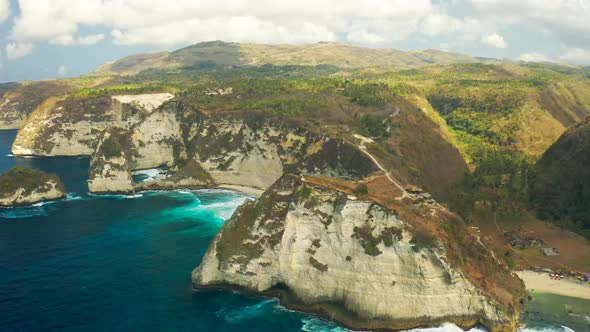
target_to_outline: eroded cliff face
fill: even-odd
[[[129,145],[130,138],[125,130],[117,128],[110,128],[105,130],[90,161],[89,178],[88,186],[90,192],[97,193],[129,193],[134,191],[134,185],[129,165],[130,154]]]
[[[28,191],[23,188],[19,189],[10,195],[7,195],[0,197],[0,206],[14,206],[29,205],[44,201],[49,201],[61,199],[66,197],[66,194],[57,182],[51,181],[36,190]]]
[[[135,170],[162,167],[172,167],[179,160],[187,158],[185,147],[179,122],[175,113],[172,109],[165,108],[150,114],[144,119],[131,128],[131,143],[133,155],[132,159],[131,168]]]
[[[257,292],[263,292],[279,288],[288,289],[290,302],[304,304],[303,308],[324,311],[332,318],[354,328],[385,328],[398,329],[432,325],[451,321],[463,326],[471,326],[478,322],[484,323],[494,331],[514,330],[515,317],[510,317],[468,281],[459,270],[452,268],[447,261],[442,245],[436,243],[431,247],[417,246],[413,240],[412,229],[396,213],[368,200],[355,199],[335,190],[303,183],[299,177],[285,175],[255,203],[249,203],[239,208],[214,239],[200,266],[193,271],[192,277],[195,287],[230,285]]]
[[[377,169],[372,162],[352,145],[343,141],[316,134],[300,128],[271,124],[265,121],[228,119],[224,118],[208,118],[203,121],[193,142],[195,158],[218,184],[240,185],[263,189],[267,189],[288,170],[299,168],[307,173],[358,179],[366,176]]]
[[[82,98],[51,98],[45,101],[35,109],[19,132],[12,147],[13,154],[20,155],[65,156],[90,155],[95,150],[99,135],[108,127],[129,128],[147,116],[153,109],[173,96],[169,94],[157,94],[152,103],[146,103],[145,99],[152,95],[122,96],[93,96]]]
[[[28,115],[28,113],[20,111],[18,108],[20,103],[20,101],[12,99],[13,98],[10,94],[1,99],[0,100],[0,130],[19,129],[24,123]]]
[[[166,179],[135,185],[135,190],[210,187],[214,185],[223,186],[239,186],[266,190],[288,169],[292,171],[299,167],[308,174],[318,174],[359,179],[366,176],[376,170],[372,162],[352,145],[341,140],[332,139],[298,128],[271,124],[263,120],[259,121],[236,119],[232,116],[221,116],[209,117],[193,109],[187,108],[181,103],[173,101],[157,109],[128,129],[120,128],[128,138],[125,144],[128,148],[127,169],[131,171],[142,169],[166,167],[173,175]],[[108,190],[109,177],[101,176],[101,192]],[[117,193],[121,187],[114,183]],[[95,173],[90,176],[97,176],[102,173]]]

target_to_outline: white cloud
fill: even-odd
[[[489,34],[482,37],[482,42],[488,45],[498,48],[507,48],[508,46],[503,37],[499,35],[496,33],[491,33],[493,34]]]
[[[590,14],[590,3],[586,0],[504,0],[463,0],[456,2],[463,3],[470,2],[472,10],[470,14],[504,27],[516,25],[526,26],[534,30],[542,32],[559,42],[582,44],[590,42],[590,25],[588,21]]]
[[[436,36],[436,35],[452,33],[461,30],[466,25],[461,20],[442,14],[438,13],[427,16],[422,22],[421,25],[421,32],[427,35]]]
[[[10,15],[11,15],[10,2],[9,0],[0,0],[0,23],[2,23],[7,20]]]
[[[32,53],[34,49],[34,45],[30,43],[10,43],[6,45],[6,55],[8,59],[15,59],[23,57],[28,55]]]
[[[412,38],[413,42],[423,39],[435,46],[444,43],[448,45],[471,45],[476,42],[491,47],[502,49],[509,48],[503,36],[507,34],[507,29],[524,26],[553,41],[557,45],[565,43],[571,48],[586,48],[590,43],[590,6],[587,0],[456,0],[436,2],[429,0],[364,0],[362,7],[357,0],[159,0],[118,0],[114,1],[94,0],[19,0],[20,14],[15,19],[9,38],[11,42],[19,44],[34,44],[47,42],[59,45],[90,45],[102,41],[109,33],[114,43],[120,45],[147,45],[172,46],[216,39],[237,42],[276,43],[306,43],[337,40],[385,46],[390,46],[395,42]],[[82,36],[86,28],[101,29],[105,34]],[[8,4],[8,0],[0,0],[0,19],[2,15],[2,5]]]
[[[573,64],[582,65],[590,65],[590,49],[573,48],[569,50],[558,58],[562,61]]]
[[[516,58],[517,60],[527,62],[544,62],[549,61],[549,58],[543,54],[533,52],[531,53],[526,53],[522,54]]]
[[[59,76],[65,76],[67,73],[67,67],[64,65],[62,65],[58,67],[57,72]]]
[[[370,32],[365,29],[359,30],[352,31],[346,35],[349,41],[364,44],[376,44],[384,42],[385,40],[383,37],[375,33]]]
[[[49,43],[58,45],[62,45],[66,46],[71,45],[93,45],[101,41],[105,38],[105,35],[101,33],[102,34],[96,34],[92,35],[82,36],[75,37],[71,35],[64,35],[58,36],[49,40]]]
[[[134,45],[138,44],[165,45],[183,44],[216,39],[239,42],[278,43],[306,43],[335,40],[340,36],[348,36],[354,41],[377,43],[403,39],[415,31],[420,20],[432,13],[433,5],[430,0],[366,0],[361,7],[356,0],[324,0],[302,1],[280,0],[206,0],[202,1],[184,0],[153,0],[148,3],[138,0],[103,1],[98,0],[20,0],[21,14],[15,20],[10,37],[14,41],[31,43],[46,42],[63,45],[86,44],[75,37],[83,26],[104,27],[109,30],[115,44]]]

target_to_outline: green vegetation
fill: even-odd
[[[328,266],[327,264],[323,264],[318,261],[313,257],[309,257],[309,261],[312,266],[318,270],[322,272],[324,272],[328,271]]]
[[[354,226],[352,238],[358,239],[366,254],[372,256],[378,256],[383,252],[376,247],[383,241],[385,247],[390,247],[397,241],[401,240],[402,236],[402,229],[394,227],[388,227],[383,229],[381,233],[376,238],[373,234],[374,227],[372,227],[368,224],[365,224],[361,227]]]
[[[362,116],[355,125],[358,130],[361,134],[369,137],[378,138],[388,137],[390,132],[391,124],[388,118],[384,116],[368,114]]]
[[[540,218],[551,221],[565,228],[570,229],[590,238],[590,167],[590,117],[583,122],[571,128],[544,154],[535,167],[535,174],[531,180],[530,199],[531,204],[536,210]]]
[[[353,193],[356,195],[368,195],[369,191],[368,190],[368,186],[365,184],[360,184],[355,188],[353,189]]]
[[[99,87],[81,89],[68,95],[71,98],[85,98],[90,96],[105,95],[109,96],[113,95],[132,94],[137,94],[152,93],[165,92],[176,93],[186,86],[181,83],[170,82],[168,83],[156,83],[134,84]]]
[[[123,146],[120,141],[119,137],[113,135],[109,135],[109,137],[102,142],[100,146],[100,151],[103,155],[107,159],[119,157],[123,154],[124,150]]]
[[[24,189],[23,195],[28,195],[35,191],[40,192],[48,192],[52,187],[48,182],[54,182],[57,189],[63,191],[64,187],[60,179],[55,175],[44,173],[44,172],[27,167],[21,166],[16,166],[0,175],[0,197],[6,197],[11,196],[20,189]]]
[[[296,46],[239,44],[218,42],[199,43],[177,51],[135,55],[101,67],[94,75],[49,82],[6,84],[0,85],[0,95],[12,94],[11,99],[19,102],[16,107],[28,113],[49,96],[69,96],[62,101],[64,118],[82,119],[81,109],[94,109],[105,118],[111,95],[168,92],[176,94],[175,105],[184,110],[190,109],[201,114],[240,118],[254,127],[267,121],[306,129],[332,137],[354,142],[351,135],[358,134],[375,139],[366,147],[403,182],[414,183],[423,187],[470,221],[477,206],[507,213],[516,213],[527,205],[531,194],[531,182],[538,172],[534,166],[539,157],[564,128],[582,119],[590,112],[590,73],[587,68],[546,64],[487,63],[462,55],[429,50],[413,52],[362,48],[332,43]],[[584,219],[582,212],[566,207],[541,214],[548,219],[558,219],[561,213],[574,216],[563,222],[570,228],[579,230]],[[114,156],[123,149],[114,142],[105,142],[104,154]],[[424,113],[417,110],[416,96],[434,109]],[[182,118],[188,134],[191,124],[200,120],[198,116]],[[212,96],[209,92],[232,87],[232,94]],[[239,141],[223,143],[220,149],[240,143]],[[227,169],[231,163],[229,159],[219,169]],[[45,140],[46,150],[50,150],[51,140]],[[366,194],[360,186],[355,193]],[[583,193],[585,188],[568,190]],[[462,158],[470,165],[469,173]]]
[[[312,192],[312,188],[309,187],[304,185],[304,186],[301,187],[300,191],[300,195],[302,199],[307,200],[310,196]]]
[[[430,232],[425,229],[420,228],[414,231],[412,238],[409,243],[414,244],[412,248],[415,252],[419,252],[423,249],[430,249],[436,247],[438,241],[436,237]]]

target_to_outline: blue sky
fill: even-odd
[[[0,0],[0,82],[56,78],[86,74],[101,64],[138,52],[170,50],[202,41],[217,40],[240,42],[301,44],[322,41],[336,41],[372,47],[392,47],[406,50],[430,48],[459,52],[472,55],[530,61],[547,61],[590,65],[590,0],[365,0],[361,2],[353,0],[47,0]]]

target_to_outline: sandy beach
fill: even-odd
[[[576,284],[573,279],[553,280],[549,277],[548,273],[543,273],[531,271],[518,271],[517,274],[525,283],[527,290],[532,290],[549,293],[566,296],[581,298],[590,300],[590,283],[580,284]]]
[[[220,188],[232,190],[240,192],[257,197],[260,197],[264,192],[264,190],[247,186],[235,185],[223,184],[218,187]]]

